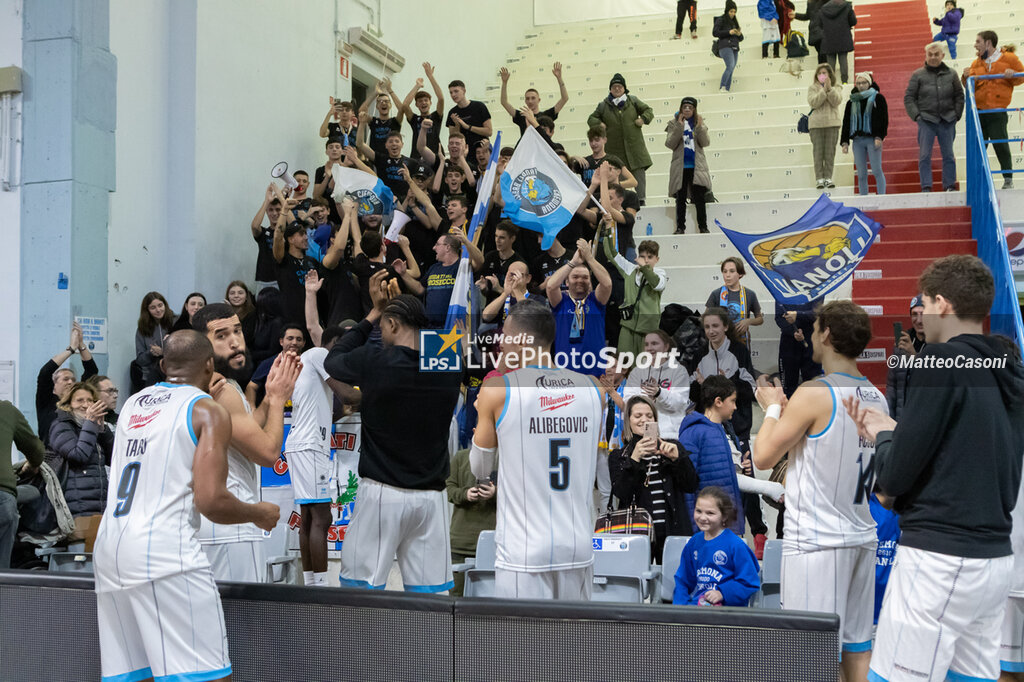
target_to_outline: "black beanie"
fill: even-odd
[[[698,103],[697,99],[691,96],[686,96],[681,99],[680,104],[680,111],[685,104],[691,104],[696,112]]]
[[[609,90],[611,86],[617,83],[622,85],[624,89],[628,92],[628,89],[626,89],[626,83],[623,77],[620,73],[616,73],[612,78],[609,84]]]
[[[730,10],[737,10],[738,8],[734,0],[726,0],[725,7],[725,11],[726,15]]]

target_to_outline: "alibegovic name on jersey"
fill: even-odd
[[[533,434],[564,433],[581,433],[589,430],[589,418],[584,416],[582,417],[530,417],[528,433]]]

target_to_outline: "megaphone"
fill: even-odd
[[[298,182],[294,178],[288,171],[288,163],[283,161],[277,164],[272,168],[271,175],[273,179],[281,179],[289,188],[294,189],[298,186]]]

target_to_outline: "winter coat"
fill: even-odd
[[[606,126],[607,141],[605,149],[606,154],[619,157],[630,171],[647,169],[653,164],[646,146],[643,129],[635,124],[636,118],[641,117],[645,124],[650,124],[654,117],[653,109],[633,95],[627,95],[626,102],[621,109],[608,98],[600,102],[588,119],[588,127],[594,127],[602,123]]]
[[[1008,79],[1004,78],[988,80],[975,80],[975,93],[977,106],[979,110],[1009,107],[1014,87],[1024,83],[1024,77]],[[969,75],[974,76],[1003,74],[1007,69],[1011,69],[1015,73],[1024,72],[1024,66],[1014,53],[1003,49],[998,58],[991,62],[976,58],[969,68]]]
[[[838,54],[852,52],[854,47],[851,28],[857,24],[857,19],[852,5],[845,0],[830,0],[821,7],[816,20],[820,24],[821,34],[821,42],[820,49],[823,54]]]
[[[777,8],[774,0],[758,0],[757,5],[758,18],[766,20],[779,19],[778,8]]]
[[[734,18],[730,18],[727,13],[715,18],[713,29],[713,35],[718,41],[719,50],[729,48],[739,50],[739,42],[743,40],[743,34],[735,35],[730,34],[730,30],[734,29],[740,29],[738,20]]]
[[[828,0],[808,0],[805,13],[796,13],[794,19],[801,21],[808,21],[809,25],[807,39],[808,45],[820,47],[822,35],[821,25],[816,19],[821,9]]]
[[[866,136],[873,138],[885,139],[887,134],[888,120],[887,102],[884,96],[879,92],[875,95],[870,122],[871,129],[869,133],[863,130],[851,131],[851,120],[853,104],[852,98],[846,102],[841,130],[840,145],[848,144],[851,138]],[[876,91],[880,89],[877,83],[872,85]],[[861,103],[866,106],[866,101]]]
[[[674,438],[667,441],[675,444],[680,455],[676,460],[660,457],[659,468],[664,488],[667,508],[666,521],[666,535],[692,535],[692,512],[686,502],[686,496],[698,491],[698,477],[692,461],[684,447]],[[647,464],[643,461],[638,462],[632,459],[633,450],[639,439],[634,437],[626,446],[610,453],[608,461],[612,492],[619,502],[618,509],[625,509],[633,505],[644,508],[653,514],[653,502],[648,488],[644,486]]]
[[[957,73],[943,62],[937,67],[925,66],[914,71],[909,80],[904,99],[905,110],[910,118],[916,121],[919,117],[926,122],[935,123],[942,121],[949,123],[959,121],[963,114],[965,103],[965,92]]]
[[[955,36],[959,34],[961,21],[963,14],[963,10],[959,8],[954,8],[948,12],[947,11],[941,19],[934,19],[932,22],[940,27],[940,32],[947,36]]]
[[[702,413],[693,412],[684,419],[679,432],[679,441],[688,453],[696,471],[699,482],[698,491],[709,486],[718,486],[725,490],[731,497],[738,511],[743,509],[734,461],[726,432],[722,425],[713,422]],[[696,494],[687,493],[685,497],[687,508],[688,518],[692,518],[695,506]],[[730,528],[739,535],[743,536],[744,528],[743,513],[737,513],[737,520]]]
[[[65,498],[69,508],[74,516],[90,515],[103,513],[106,501],[108,481],[106,467],[112,458],[113,434],[105,425],[101,427],[87,419],[80,427],[70,412],[60,411],[51,428],[49,442],[53,454],[67,466],[63,482]]]
[[[666,135],[665,146],[673,151],[670,165],[669,182],[669,196],[673,198],[681,188],[683,183],[685,146],[683,142],[684,126],[673,117],[666,126]],[[694,152],[694,170],[693,185],[711,189],[711,178],[706,159],[704,148],[710,145],[710,138],[707,125],[693,126]],[[695,120],[696,115],[690,120]]]
[[[820,83],[815,81],[808,87],[808,103],[812,109],[809,115],[808,124],[809,129],[836,127],[841,127],[842,119],[840,112],[840,106],[842,102],[842,93],[839,87],[833,84],[827,93]]]

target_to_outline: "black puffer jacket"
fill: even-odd
[[[659,461],[660,473],[664,486],[667,509],[667,522],[666,535],[692,535],[692,526],[684,494],[697,492],[698,477],[688,452],[677,440],[666,439],[677,447],[679,456],[675,461],[662,456]],[[640,439],[635,437],[624,447],[609,454],[609,468],[613,494],[619,501],[619,510],[635,505],[653,513],[653,502],[648,488],[643,485],[646,475],[646,463],[632,460],[634,446]],[[665,537],[656,537],[652,549],[659,560]]]
[[[821,8],[816,18],[812,22],[812,35],[814,22],[820,23],[821,39],[820,49],[823,54],[839,54],[853,51],[853,44],[852,27],[857,24],[857,19],[852,5],[845,0],[828,0]]]
[[[816,20],[819,12],[827,0],[808,0],[805,13],[795,13],[794,19],[801,21],[808,21],[809,25],[807,37],[807,43],[812,46],[820,47],[821,39],[821,28],[820,23]]]
[[[69,412],[60,411],[51,427],[49,440],[50,448],[55,456],[66,468],[66,474],[63,480],[65,499],[73,516],[101,514],[105,507],[108,483],[108,477],[105,467],[110,462],[113,444],[113,433],[105,425],[100,427],[88,419],[80,427]]]

